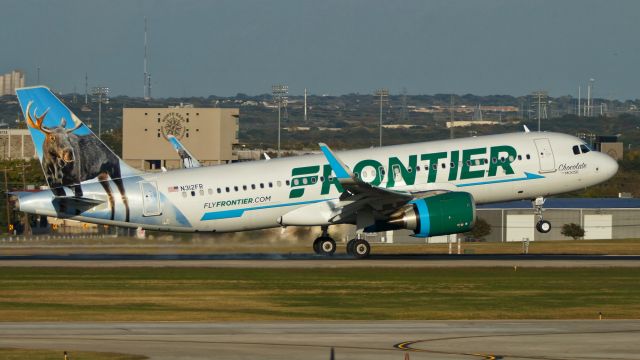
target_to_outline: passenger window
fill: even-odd
[[[441,166],[443,169],[446,168],[446,164],[444,163],[442,163]]]
[[[213,194],[213,189],[211,188],[208,189],[208,194],[211,195]]]
[[[187,197],[187,193],[186,192],[182,192],[182,196],[186,198]]]
[[[217,193],[221,193],[222,192],[221,188],[217,188]]]
[[[321,182],[324,182],[324,176],[321,176],[320,179]]]
[[[418,166],[420,165],[416,166],[416,171],[419,172],[420,170],[420,166]]]
[[[230,188],[228,187],[226,187],[226,192],[230,192]]]
[[[204,190],[200,190],[200,192],[199,190],[200,196],[204,196]]]
[[[526,154],[526,159],[529,160],[531,159],[530,154]]]
[[[239,190],[238,186],[234,186],[234,191],[238,192],[237,191]]]
[[[246,191],[247,189],[247,185],[243,185],[243,190]]]
[[[293,185],[295,186],[299,185],[299,179],[294,179],[293,181]]]
[[[505,157],[501,157],[500,160],[503,164],[506,160],[506,158]]]
[[[471,160],[467,160],[466,163],[467,166],[471,166]]]
[[[282,186],[282,182],[281,181],[277,181],[277,183],[276,181],[277,187],[281,187]]]
[[[314,184],[317,182],[317,177],[312,177],[311,179],[311,183]]]
[[[578,145],[574,145],[572,149],[574,154],[577,155],[581,154],[580,153],[580,149]]]
[[[263,189],[264,187],[264,183],[260,183],[260,188]]]
[[[455,163],[453,162],[451,162],[450,165],[451,168],[455,168]]]
[[[256,188],[256,185],[255,184],[251,184],[252,191],[253,190],[257,189]]]
[[[587,153],[591,150],[590,149],[587,145],[583,144],[581,146],[580,144],[580,149],[581,149],[583,154],[586,153]]]
[[[495,164],[496,164],[498,159],[496,158],[492,158],[492,162]]]
[[[273,183],[271,182],[267,183],[269,184],[269,188],[272,188],[273,187]]]
[[[286,180],[285,183],[288,187],[290,184],[290,180]]]
[[[437,164],[433,164],[432,166],[432,170],[435,170],[433,171],[437,170]]]
[[[522,160],[522,156],[520,155],[518,155],[517,158],[518,160]]]
[[[191,191],[191,196],[195,196],[196,192],[195,194],[195,191]]]

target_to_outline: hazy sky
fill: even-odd
[[[210,1],[84,0],[0,0],[0,74],[17,67],[26,71],[28,85],[36,84],[36,67],[41,67],[41,83],[65,92],[84,90],[84,72],[89,73],[89,86],[108,85],[114,94],[143,95],[143,17],[148,16],[150,31],[150,68],[154,96],[183,96],[232,95],[239,92],[254,94],[270,92],[272,83],[288,83],[291,94],[301,94],[306,86],[314,94],[368,93],[379,87],[388,87],[392,93],[399,93],[404,86],[410,94],[458,93],[523,95],[538,89],[548,89],[552,95],[576,94],[578,84],[585,85],[590,77],[596,78],[595,94],[600,97],[624,99],[640,97],[640,1],[532,0],[481,1],[375,0]]]

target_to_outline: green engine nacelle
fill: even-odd
[[[395,225],[414,231],[416,237],[426,237],[444,235],[466,232],[472,229],[475,222],[475,202],[472,195],[466,192],[449,192],[441,194],[414,200],[409,203],[408,206],[392,215],[389,223]]]

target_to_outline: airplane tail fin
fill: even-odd
[[[17,89],[16,93],[36,150],[49,186],[53,188],[77,185],[84,181],[93,179],[100,175],[109,175],[110,179],[115,179],[140,173],[141,172],[129,166],[110,149],[74,114],[46,87],[39,86]]]

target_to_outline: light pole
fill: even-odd
[[[108,96],[109,92],[109,88],[107,87],[95,87],[93,88],[92,89],[92,95],[97,98],[98,105],[99,107],[98,130],[98,137],[101,138],[101,107],[102,103],[108,104],[109,101]],[[93,100],[96,101],[96,99]]]
[[[277,140],[278,144],[277,153],[277,157],[281,157],[281,108],[284,104],[286,105],[288,98],[287,99],[288,91],[288,85],[281,84],[272,85],[272,93],[274,100],[277,104],[278,110],[278,138]]]
[[[382,147],[382,136],[383,118],[382,120],[383,114],[383,104],[388,101],[389,91],[385,88],[381,88],[377,90],[374,93],[376,97],[376,102],[379,102],[380,109],[379,112],[379,146]]]

